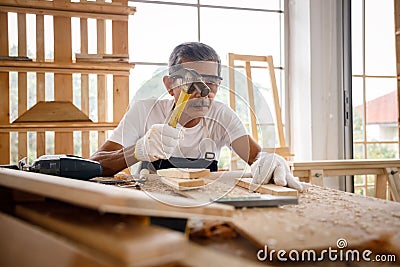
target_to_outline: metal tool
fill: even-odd
[[[181,84],[182,89],[177,102],[171,116],[169,121],[169,125],[175,128],[190,97],[190,95],[197,91],[199,92],[202,97],[207,96],[211,90],[207,85],[203,82],[202,77],[198,72],[192,69],[182,68],[171,74],[171,77],[177,79],[182,79],[182,86]]]
[[[102,171],[102,165],[98,162],[82,158],[77,156],[71,155],[43,155],[34,161],[32,165],[28,165],[25,158],[21,159],[18,166],[16,165],[0,165],[2,167],[21,170],[26,171],[52,175],[83,180],[88,180],[94,177],[101,175]]]

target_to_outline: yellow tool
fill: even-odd
[[[182,89],[177,102],[171,116],[169,121],[169,125],[175,128],[186,106],[187,102],[192,94],[197,90],[203,98],[208,95],[211,89],[202,81],[202,76],[193,69],[181,68],[170,77],[174,78],[182,79]]]

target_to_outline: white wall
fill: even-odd
[[[341,59],[342,55],[341,40],[341,23],[338,17],[339,0],[289,0],[288,7],[288,20],[289,24],[288,43],[288,88],[289,108],[291,132],[290,140],[296,160],[312,160],[339,159],[343,158],[343,128]],[[323,182],[330,187],[339,188],[339,179],[327,179]]]

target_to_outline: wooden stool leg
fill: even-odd
[[[387,181],[388,179],[387,174],[385,169],[384,174],[378,174],[375,179],[375,197],[377,198],[386,199],[387,185]]]
[[[400,202],[400,180],[398,170],[397,168],[386,168],[387,175],[389,184],[390,191],[394,201],[399,202]]]

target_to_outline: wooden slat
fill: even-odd
[[[36,15],[36,51],[37,49],[36,60],[38,62],[45,62],[45,52],[44,29],[44,15]],[[37,102],[41,101],[45,101],[45,73],[36,73],[36,100]],[[38,157],[45,154],[45,147],[46,141],[44,132],[37,132],[36,143],[36,152]]]
[[[93,130],[111,130],[115,128],[118,124],[118,123],[107,122],[103,123],[81,122],[39,122],[35,123],[17,123],[6,125],[0,125],[0,133],[12,131],[20,132],[33,131],[54,131],[58,132],[67,131],[80,131],[86,130],[84,131]]]
[[[81,74],[81,110],[89,117],[89,83],[88,74]],[[88,33],[87,18],[80,18],[81,41],[81,53],[88,53]],[[90,156],[90,140],[89,131],[82,131],[81,139],[82,139],[81,143],[82,149],[82,157],[87,158]]]
[[[272,56],[268,56],[267,59],[268,67],[272,89],[273,96],[274,100],[274,106],[276,119],[279,142],[280,147],[286,147],[286,144],[284,135],[282,118],[278,90],[275,75],[275,71]]]
[[[234,58],[234,54],[230,53],[228,53],[229,79],[228,83],[229,93],[229,104],[232,109],[232,110],[236,111],[236,107],[235,82]],[[236,154],[235,155],[233,151],[232,150],[231,155],[230,170],[237,170],[238,168],[237,164],[238,160],[238,158]]]
[[[18,116],[21,116],[27,109],[27,72],[19,72],[18,75]],[[26,14],[17,14],[18,32],[18,56],[27,56],[27,50],[26,27]],[[28,155],[27,133],[20,132],[18,135],[18,160]]]
[[[105,122],[107,117],[107,109],[108,111],[107,102],[107,94],[106,90],[107,86],[106,81],[106,76],[103,74],[97,74],[97,89],[98,97],[97,95],[98,122]],[[106,38],[105,21],[98,19],[97,22],[97,54],[105,54],[106,50]],[[98,148],[104,143],[106,139],[106,135],[105,131],[98,131]]]
[[[9,108],[10,110],[9,101],[9,73],[0,72],[0,95],[2,96],[0,99],[0,125],[9,124]],[[0,12],[0,32],[3,34],[0,34],[0,56],[8,56],[9,51],[8,42],[8,15],[4,12]],[[9,132],[2,132],[0,135],[0,164],[8,164],[10,161],[10,136]]]
[[[0,258],[0,266],[20,266],[43,267],[51,267],[56,266],[63,267],[80,266],[85,267],[96,266],[103,267],[118,266],[117,262],[112,262],[99,253],[90,252],[81,245],[76,244],[58,236],[51,232],[46,231],[41,228],[31,225],[21,220],[0,212],[0,234],[2,238],[2,242],[0,242],[1,257]]]
[[[3,0],[0,4],[0,8],[5,11],[10,12],[41,14],[46,14],[56,16],[74,17],[107,19],[127,21],[128,19],[128,15],[133,15],[137,8],[111,3],[75,3],[60,1],[47,1],[33,0],[27,1],[7,0]]]
[[[256,142],[258,142],[258,138],[257,123],[254,96],[254,90],[253,86],[251,70],[251,66],[249,61],[245,61],[245,68],[247,81],[248,95],[249,106],[250,110],[249,111],[250,115],[251,127],[251,133]]]
[[[174,188],[174,189],[181,190],[192,190],[196,188],[199,188],[205,185],[205,183],[204,179],[186,179],[174,178],[166,177],[162,177],[160,178],[163,183]]]
[[[385,199],[387,198],[387,175],[385,174],[380,174],[375,177],[375,194],[374,196],[378,198]]]
[[[56,44],[54,47],[54,61],[60,64],[71,63],[72,59],[71,27],[71,19],[66,17],[54,17],[54,43]],[[72,74],[64,74],[54,73],[54,89],[55,87],[54,98],[57,101],[72,101]],[[57,132],[55,135],[55,154],[73,154],[73,135],[69,132]],[[56,1],[61,2],[61,0]]]
[[[52,72],[56,74],[65,73],[65,74],[78,73],[83,73],[88,74],[92,73],[107,74],[117,74],[121,76],[129,76],[130,69],[134,67],[134,64],[128,63],[122,63],[114,62],[110,63],[106,62],[99,62],[102,64],[95,64],[86,62],[82,62],[76,63],[71,61],[62,63],[60,62],[49,62],[21,61],[0,60],[0,72],[8,72],[11,70],[17,71],[36,72]]]
[[[98,210],[102,212],[162,217],[186,218],[196,216],[203,218],[216,219],[229,219],[233,212],[233,207],[225,205],[213,204],[205,206],[196,201],[179,197],[168,196],[154,193],[150,197],[146,192],[122,188],[85,181],[41,174],[0,168],[0,185],[9,188],[16,189],[80,206]],[[156,199],[161,199],[167,203],[174,203],[174,205],[166,204]]]
[[[124,216],[105,214],[102,215],[97,212],[86,209],[59,204],[49,203],[39,203],[38,205],[34,204],[19,205],[16,209],[16,213],[23,218],[61,235],[76,242],[80,243],[113,259],[117,262],[120,262],[120,266],[157,266],[177,260],[183,257],[184,253],[184,248],[187,242],[182,233],[153,226],[146,225],[146,218],[135,216]]]
[[[194,179],[202,177],[209,176],[210,174],[210,170],[208,169],[202,169],[182,168],[167,168],[169,169],[165,169],[157,170],[157,175],[165,177],[175,178],[188,179]]]
[[[115,75],[113,77],[113,121],[115,122],[120,121],[125,113],[129,103],[129,78]],[[112,28],[113,36],[112,45],[114,54],[128,54],[128,23],[120,21],[112,21]],[[127,5],[127,0],[116,0],[113,2],[120,3],[123,5]]]
[[[393,200],[397,202],[400,202],[400,180],[398,170],[397,168],[387,168],[386,171],[387,171],[389,187]]]
[[[246,189],[257,192],[263,194],[268,194],[282,196],[293,196],[297,197],[298,195],[298,191],[287,187],[278,186],[274,184],[266,184],[261,185],[255,184],[252,182],[252,178],[239,178],[241,179],[237,179],[237,185]]]
[[[368,169],[375,168],[396,167],[400,167],[400,159],[351,159],[347,160],[325,160],[315,161],[293,162],[293,166],[294,170],[307,170],[315,168],[327,170],[325,169],[363,169],[361,168]]]

